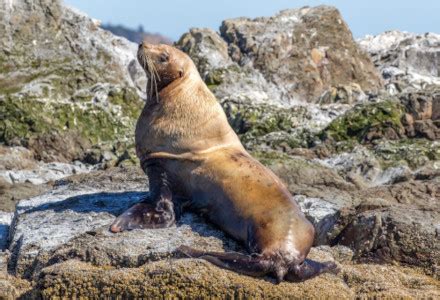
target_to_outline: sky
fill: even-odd
[[[174,40],[178,40],[180,36],[190,28],[195,27],[208,27],[218,31],[222,20],[241,16],[253,18],[261,16],[270,16],[283,9],[324,4],[335,6],[341,11],[344,19],[349,25],[355,37],[359,38],[369,34],[375,35],[388,30],[398,30],[419,33],[431,32],[440,33],[440,0],[344,0],[322,1],[269,0],[145,0],[63,0],[66,4],[78,8],[92,17],[100,20],[104,23],[110,23],[114,25],[121,24],[135,29],[141,24],[146,31],[160,33]]]

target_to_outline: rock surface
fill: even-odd
[[[9,232],[9,228],[12,222],[13,217],[13,213],[1,212],[0,210],[0,251],[3,251],[8,245]]]
[[[139,97],[145,85],[145,77],[135,58],[136,45],[99,28],[96,21],[70,8],[64,7],[58,0],[29,1],[18,0],[16,1],[0,1],[0,104],[0,142],[9,146],[13,145],[24,146],[33,151],[36,159],[47,161],[69,162],[78,159],[84,159],[84,155],[91,146],[117,140],[126,143],[132,143],[132,128],[142,104]]]
[[[220,269],[200,260],[182,259],[175,256],[175,249],[182,244],[190,245],[201,249],[220,251],[244,251],[242,247],[223,233],[195,215],[186,213],[176,226],[164,229],[136,230],[119,234],[111,234],[107,229],[117,215],[132,204],[145,197],[145,176],[136,168],[117,168],[108,170],[76,175],[58,182],[52,191],[19,203],[11,231],[9,273],[33,281],[33,285],[26,290],[27,296],[60,297],[93,297],[99,292],[108,296],[123,295],[127,297],[139,297],[166,292],[176,296],[228,295],[233,294],[249,297],[262,297],[269,294],[285,297],[294,293],[300,298],[310,296],[353,298],[355,296],[380,296],[437,297],[439,281],[423,273],[436,274],[435,266],[438,262],[438,245],[432,237],[432,225],[427,217],[433,216],[426,212],[422,218],[404,219],[387,217],[403,209],[390,204],[403,192],[396,189],[388,195],[386,189],[364,192],[383,198],[382,209],[375,204],[352,207],[351,214],[344,214],[334,200],[326,207],[321,204],[324,200],[296,196],[308,217],[321,224],[338,224],[333,227],[317,226],[318,231],[333,232],[338,225],[341,233],[336,237],[356,251],[339,245],[313,248],[310,257],[320,260],[335,260],[340,264],[342,271],[339,275],[325,275],[301,284],[284,283],[275,286],[271,278],[255,279]],[[301,167],[293,168],[289,187],[303,186],[303,193],[307,194],[306,179],[294,178]],[[424,267],[423,269],[375,264],[384,261],[400,261]],[[335,174],[332,180],[328,173],[315,181],[315,185],[325,178],[344,188],[344,181]],[[380,225],[364,220],[366,214],[383,216]],[[417,213],[424,213],[416,207],[427,208],[426,199],[411,207]],[[320,194],[324,198],[324,191],[308,186],[308,193]],[[397,242],[388,254],[395,255],[384,257],[384,246],[393,246],[392,241]],[[281,176],[287,177],[279,169],[279,164],[269,165]],[[435,210],[437,193],[430,199],[431,209]],[[399,239],[395,240],[392,232],[400,232]],[[353,220],[343,227],[343,218]],[[420,256],[427,249],[431,249],[431,254]],[[394,226],[397,230],[391,232],[384,230]],[[10,286],[18,284],[9,277]],[[358,263],[357,257],[370,263]],[[374,244],[365,243],[372,237]],[[423,229],[428,231],[426,235],[420,235]],[[389,245],[383,236],[391,238]],[[333,219],[328,217],[328,212],[332,213]],[[345,189],[351,186],[345,182]],[[371,245],[368,252],[365,245]],[[416,257],[416,261],[406,260]],[[350,208],[347,199],[345,205]],[[354,231],[361,230],[362,235]]]
[[[386,267],[379,265],[343,265],[343,270],[340,276],[325,275],[303,283],[282,283],[276,286],[273,281],[242,276],[235,273],[216,268],[206,262],[198,260],[172,260],[152,263],[139,268],[127,269],[101,268],[77,261],[70,261],[44,269],[38,286],[44,297],[96,297],[120,295],[127,297],[161,297],[165,294],[170,297],[195,298],[215,297],[222,298],[226,297],[235,298],[287,298],[291,299],[322,298],[352,299],[356,297],[367,297],[390,298],[402,297],[415,298],[439,298],[439,282],[421,274],[412,269],[397,267]],[[328,257],[319,250],[315,256]],[[100,289],[94,289],[98,285]]]
[[[326,91],[334,87],[355,84],[365,91],[375,91],[381,86],[380,79],[368,56],[356,44],[348,27],[337,10],[331,7],[320,6],[315,8],[304,7],[300,9],[283,11],[273,17],[252,19],[240,18],[223,21],[219,35],[211,30],[195,29],[183,35],[177,45],[190,54],[198,65],[204,78],[214,85],[219,85],[219,94],[225,93],[225,89],[221,89],[221,85],[234,83],[246,81],[244,88],[258,87],[253,93],[265,93],[275,101],[289,103],[301,101],[314,102]],[[230,95],[235,97],[239,89],[231,87]],[[243,73],[240,81],[230,73]]]
[[[434,89],[440,87],[440,35],[433,33],[427,33],[423,35],[418,35],[406,32],[390,31],[376,36],[368,36],[359,40],[359,44],[365,51],[369,52],[375,64],[381,72],[386,84],[387,90],[392,93],[407,91]]]

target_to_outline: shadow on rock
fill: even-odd
[[[127,191],[129,192],[104,192],[89,194],[73,196],[60,201],[40,204],[29,209],[25,207],[19,207],[23,208],[26,214],[34,213],[34,212],[51,210],[56,213],[69,210],[80,213],[88,213],[90,212],[103,213],[107,212],[116,216],[134,204],[140,201],[149,199],[149,193],[143,192]]]

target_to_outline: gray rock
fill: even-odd
[[[24,146],[34,151],[35,158],[49,162],[54,161],[67,163],[81,158],[92,145],[102,147],[105,143],[118,141],[131,144],[133,137],[133,127],[143,103],[140,98],[145,96],[146,77],[136,60],[137,45],[101,29],[96,21],[73,9],[66,7],[58,0],[28,1],[0,1],[0,70],[0,100],[2,104],[2,119],[0,123],[1,144]]]
[[[206,79],[210,71],[214,69],[226,68],[234,64],[228,53],[228,45],[216,32],[211,29],[203,29],[193,28],[187,33],[183,34],[179,41],[177,43],[182,50],[191,56],[192,59],[197,66],[200,73],[204,79]]]
[[[364,90],[376,90],[380,85],[379,78],[367,55],[361,51],[353,40],[351,33],[336,8],[325,6],[313,7],[315,8],[305,7],[300,9],[283,11],[272,17],[255,19],[241,18],[224,21],[220,29],[222,37],[227,41],[231,52],[234,48],[240,54],[235,58],[241,66],[249,64],[261,71],[268,80],[273,82],[285,92],[290,99],[296,99],[304,101],[313,102],[326,90],[333,86],[357,83]],[[345,65],[339,64],[343,60]]]
[[[440,252],[440,243],[438,238],[440,230],[440,211],[428,211],[412,209],[409,215],[409,207],[400,207],[396,206],[383,209],[372,210],[359,214],[355,219],[343,232],[340,236],[339,242],[355,250],[355,256],[359,258],[370,259],[384,261],[398,261],[409,264],[422,266],[435,276],[439,276]]]
[[[297,195],[293,197],[297,201],[307,218],[312,222],[315,227],[316,235],[314,245],[326,245],[330,243],[332,239],[340,233],[335,231],[337,226],[336,224],[338,221],[341,208],[338,204],[331,203],[320,198],[306,197],[302,195]]]
[[[20,169],[4,170],[0,170],[0,176],[7,182],[11,183],[11,184],[28,182],[37,185],[53,181],[75,174],[85,173],[90,171],[92,167],[82,164],[71,164],[55,162],[47,163],[42,162],[38,162],[34,168],[30,169]]]
[[[375,156],[374,152],[363,146],[357,145],[352,151],[343,153],[321,160],[315,160],[326,166],[337,170],[340,175],[361,188],[391,184],[399,181],[411,179],[413,171],[406,164],[399,164],[395,166],[384,168],[379,159]]]
[[[22,201],[18,204],[13,226],[11,230],[11,242],[9,246],[12,256],[9,266],[11,271],[22,277],[31,278],[38,276],[41,269],[51,264],[72,258],[88,261],[100,266],[131,267],[137,267],[147,262],[166,258],[171,256],[177,247],[184,244],[191,245],[200,249],[219,250],[225,249],[238,250],[236,243],[227,239],[224,234],[208,225],[199,218],[190,214],[185,214],[177,226],[165,229],[135,230],[118,234],[110,233],[108,229],[114,218],[129,207],[147,196],[145,192],[128,191],[133,187],[137,188],[137,184],[126,185],[124,189],[112,191],[110,182],[105,189],[90,189],[87,185],[71,183],[60,187],[40,196]]]
[[[389,31],[376,36],[368,36],[358,41],[361,48],[370,53],[372,59],[381,72],[385,80],[386,86],[388,91],[394,94],[403,91],[425,90],[440,87],[440,35],[433,33],[427,33],[423,35],[419,35],[405,32],[393,31]]]

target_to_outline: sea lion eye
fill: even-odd
[[[159,57],[160,62],[167,62],[169,58],[169,55],[167,53],[163,53],[160,57],[160,59]]]

